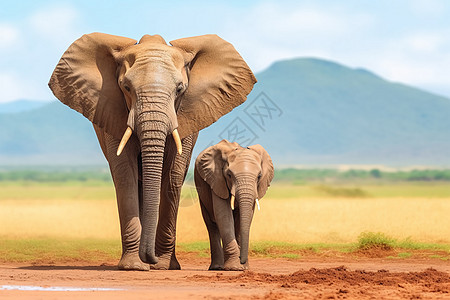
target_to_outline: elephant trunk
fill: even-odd
[[[166,137],[170,129],[169,122],[166,113],[159,111],[149,111],[138,114],[137,131],[141,145],[142,159],[143,187],[142,228],[139,251],[139,257],[143,262],[151,264],[156,264],[158,260],[155,254],[156,231],[158,222],[160,199],[161,181],[164,152]]]
[[[247,177],[241,179],[237,179],[236,198],[239,206],[240,216],[240,263],[243,264],[247,263],[248,257],[249,240],[250,226],[252,221],[254,209],[254,203],[256,194],[255,191],[255,180]]]

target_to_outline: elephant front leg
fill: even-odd
[[[156,253],[158,257],[158,263],[150,266],[153,269],[164,269],[179,270],[181,267],[176,257],[175,251],[176,231],[176,223],[182,186],[187,173],[191,157],[192,150],[195,144],[198,135],[197,133],[187,137],[182,140],[182,154],[179,155],[172,137],[168,137],[166,141],[166,150],[164,160],[162,179],[160,210],[156,239]]]
[[[141,230],[139,215],[138,182],[138,177],[137,154],[139,151],[137,144],[130,140],[130,141],[119,158],[116,153],[119,141],[95,126],[94,127],[103,151],[108,161],[115,187],[120,223],[122,246],[122,255],[117,268],[124,270],[149,270],[149,265],[142,262],[138,255]]]
[[[211,262],[208,270],[223,270],[224,266],[224,257],[220,234],[218,227],[210,213],[203,203],[201,198],[200,201],[201,210],[204,221],[207,228],[210,242]],[[212,199],[207,199],[210,201]]]
[[[240,271],[246,269],[240,262],[240,250],[237,242],[235,237],[233,216],[229,201],[221,198],[216,195],[212,191],[213,208],[215,219],[219,229],[220,235],[222,239],[224,258],[224,264],[223,269],[227,271]]]

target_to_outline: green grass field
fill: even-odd
[[[384,183],[354,185],[350,184],[306,184],[298,185],[275,182],[261,202],[261,211],[255,211],[251,232],[252,254],[292,258],[298,258],[298,249],[343,249],[347,251],[354,249],[362,232],[380,232],[393,239],[393,247],[438,249],[449,252],[450,241],[450,182],[404,182]],[[22,181],[4,182],[0,183],[0,261],[59,261],[64,258],[68,260],[80,260],[117,259],[120,254],[119,224],[113,185],[107,181],[73,181],[53,183],[47,182],[41,183]],[[183,190],[179,213],[177,237],[179,251],[195,252],[208,256],[208,236],[203,222],[193,186],[187,185]]]

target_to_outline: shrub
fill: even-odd
[[[316,186],[316,189],[329,195],[335,197],[342,197],[357,198],[368,197],[368,193],[363,190],[359,188],[334,187],[325,185],[318,185],[320,186]]]
[[[383,233],[379,232],[378,233],[368,232],[362,232],[358,237],[358,248],[362,250],[374,249],[389,250],[393,249],[393,248],[395,244],[395,239],[389,237]]]

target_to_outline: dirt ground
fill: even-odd
[[[73,262],[66,264],[0,264],[0,299],[154,299],[381,299],[450,299],[450,262],[439,259],[427,258],[404,258],[400,259],[364,257],[308,257],[294,260],[277,258],[250,258],[251,271],[239,272],[206,271],[210,259],[187,254],[177,255],[184,270],[178,271],[151,271],[147,272],[119,271],[114,267],[114,262],[101,262],[97,265],[78,262]]]

